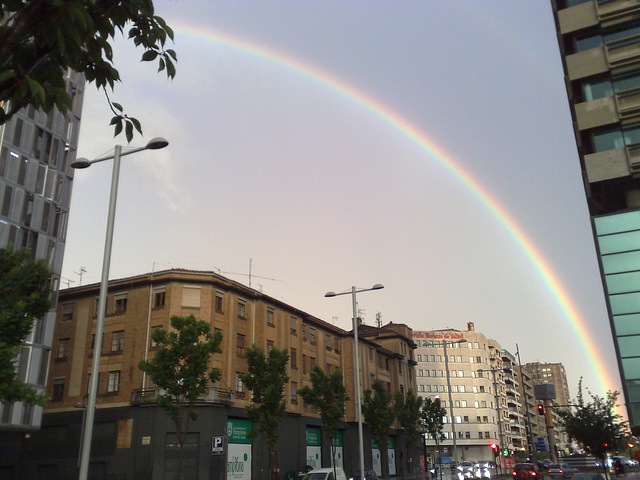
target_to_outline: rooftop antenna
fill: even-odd
[[[80,267],[80,271],[78,272],[72,272],[75,273],[77,275],[79,275],[79,286],[83,285],[82,284],[82,280],[83,274],[87,272],[86,267],[82,266],[84,267]]]
[[[61,282],[62,282],[66,283],[66,287],[68,288],[70,287],[70,283],[75,283],[75,281],[65,278],[61,277]]]
[[[248,277],[249,281],[249,288],[251,288],[251,278],[252,264],[252,260],[250,257],[249,262],[249,273]]]
[[[381,312],[377,312],[376,315],[376,324],[377,328],[382,328],[382,316]]]
[[[333,325],[335,325],[336,321],[340,318],[338,316],[334,316],[333,315],[332,320]]]

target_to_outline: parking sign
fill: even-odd
[[[224,454],[224,435],[215,435],[217,436],[212,436],[212,455],[220,455]]]

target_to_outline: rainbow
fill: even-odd
[[[539,250],[505,208],[493,197],[489,191],[469,174],[457,161],[409,122],[380,102],[337,78],[297,59],[275,50],[202,25],[186,24],[172,18],[169,23],[180,34],[221,45],[279,66],[322,86],[329,89],[377,117],[419,147],[459,181],[484,206],[520,247],[556,300],[560,308],[569,321],[573,329],[582,342],[582,346],[597,378],[604,391],[617,390],[616,384],[605,369],[602,353],[581,317],[580,312],[558,278],[551,266]]]

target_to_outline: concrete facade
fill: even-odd
[[[221,369],[222,376],[198,405],[199,419],[189,425],[190,450],[187,468],[200,478],[227,478],[227,468],[238,467],[231,457],[223,461],[211,454],[212,436],[229,434],[230,422],[246,420],[244,408],[250,404],[250,392],[245,389],[237,375],[247,371],[244,349],[255,344],[267,351],[271,346],[288,349],[290,356],[288,368],[289,383],[285,389],[287,413],[279,430],[281,475],[313,462],[318,466],[330,466],[330,448],[322,434],[322,446],[311,445],[309,440],[321,426],[319,415],[296,394],[298,389],[310,384],[309,373],[314,364],[328,372],[341,368],[349,398],[341,431],[342,449],[340,462],[349,474],[356,470],[358,461],[352,333],[215,273],[180,270],[168,270],[110,282],[101,359],[95,435],[105,437],[93,442],[91,470],[103,479],[168,478],[175,467],[175,445],[172,425],[154,402],[158,391],[137,367],[140,360],[152,357],[156,349],[149,335],[154,327],[168,328],[171,316],[192,314],[222,332],[221,352],[212,356],[211,365]],[[4,467],[8,478],[35,478],[40,470],[64,476],[76,469],[83,410],[90,374],[99,284],[61,290],[58,307],[52,366],[49,373],[48,394],[53,398],[44,415],[43,433],[0,443],[0,473]],[[362,325],[358,330],[363,390],[369,389],[375,379],[380,379],[390,392],[415,390],[414,346],[411,329],[405,325],[391,323],[380,328]],[[392,468],[397,472],[413,470],[419,463],[416,448],[406,448],[400,431],[394,428],[390,434],[394,447]],[[243,478],[262,478],[268,463],[264,442],[259,437],[248,443],[250,462]],[[378,455],[365,428],[365,466],[375,468]],[[31,460],[19,464],[14,456],[5,454],[10,445],[23,444],[21,456]],[[62,445],[51,441],[62,433],[69,440]]]

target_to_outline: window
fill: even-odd
[[[244,391],[244,387],[242,379],[242,373],[240,372],[236,372],[236,374],[235,389],[236,393],[243,393]]]
[[[469,423],[469,417],[467,416],[463,416],[463,422],[465,423]]]
[[[435,357],[434,355],[430,355],[429,358],[431,359],[428,361],[432,362],[435,362]]]
[[[456,423],[459,423],[457,424],[461,423],[462,419],[461,421],[461,416],[456,416],[455,419]],[[463,432],[459,432],[460,434]]]
[[[73,319],[73,303],[67,303],[62,305],[62,315],[61,320],[64,321],[69,321]]]
[[[422,377],[423,375],[423,371],[421,370],[417,370],[417,375],[418,377]]]
[[[492,438],[490,437],[490,433],[489,431],[485,431],[484,434],[484,438],[489,439],[487,438]]]
[[[431,387],[430,385],[426,385],[425,387],[425,391],[427,392],[431,392]]]
[[[118,392],[119,390],[120,376],[120,371],[113,371],[108,373],[108,377],[107,392],[112,393]]]
[[[481,401],[480,403],[480,407],[482,408],[486,408],[487,406],[487,402],[485,401]]]
[[[166,292],[164,290],[155,292],[154,297],[154,307],[156,308],[160,308],[164,307],[165,303]]]
[[[115,305],[114,312],[117,314],[126,312],[127,306],[127,299],[126,295],[120,295],[115,297]]]
[[[476,422],[479,423],[481,423],[481,417],[479,416],[476,417]]]
[[[331,343],[331,335],[329,334],[325,334],[325,348],[327,351],[331,351],[332,350]]]
[[[116,331],[112,333],[112,338],[111,351],[114,352],[119,352],[123,350],[124,344],[124,331]]]
[[[460,403],[461,408],[467,408],[467,401],[465,400],[461,400]]]
[[[332,370],[332,366],[328,363],[326,363],[325,369],[325,373],[328,375],[330,375]]]
[[[457,356],[457,361],[458,363],[462,363],[462,356],[460,355]]]
[[[246,302],[243,300],[238,300],[237,309],[237,316],[242,319],[246,319]]]
[[[274,342],[271,340],[267,340],[267,344],[266,355],[268,356],[273,348],[274,348]]]
[[[478,387],[475,385],[473,385],[472,388],[473,393],[478,393]]]
[[[478,438],[481,439],[483,438],[483,432],[478,432]]]
[[[476,409],[479,408],[479,401],[475,401],[474,404],[474,406]]]
[[[64,385],[65,387],[64,381],[54,381],[52,392],[52,400],[55,401],[60,401],[63,399],[64,393]]]
[[[244,356],[245,350],[245,335],[239,334],[237,334],[237,355],[240,356]]]
[[[316,344],[316,328],[314,327],[310,327],[309,330],[309,339],[311,344],[314,345]]]
[[[290,384],[290,395],[291,403],[297,403],[297,391],[298,389],[297,382],[292,381]]]
[[[479,389],[480,393],[485,393],[485,388],[484,386],[480,386]]]
[[[465,433],[465,437],[466,439],[470,439],[471,438],[471,434],[470,431],[466,431]]]
[[[465,385],[460,385],[460,391],[461,393],[465,393],[466,390]]]
[[[453,371],[450,371],[450,376],[453,377],[457,377],[457,374],[455,370],[451,370]]]
[[[476,359],[476,363],[482,363],[482,358],[479,356],[477,356]]]
[[[182,308],[200,308],[201,302],[201,288],[199,287],[183,286],[182,291]]]
[[[64,359],[68,358],[69,354],[70,346],[70,339],[68,338],[63,338],[65,339],[60,339],[58,344],[57,359]]]
[[[219,292],[217,292],[215,298],[214,303],[215,301],[215,310],[220,313],[223,312],[223,293]]]
[[[309,358],[304,354],[302,355],[303,359],[303,373],[306,374],[307,374],[308,370],[308,362],[307,358]]]
[[[291,368],[296,368],[297,370],[297,351],[295,348],[291,348],[290,351],[290,364]]]
[[[417,360],[418,362],[422,362],[422,355],[418,354],[417,356]]]
[[[488,416],[483,416],[483,423],[488,423]]]
[[[338,353],[340,352],[340,341],[339,337],[334,337],[334,350],[337,354]],[[370,359],[373,361],[373,358]]]
[[[274,322],[274,318],[275,314],[273,309],[267,309],[267,314],[266,321],[268,326],[275,326]]]
[[[153,334],[154,330],[158,328],[163,328],[160,326],[155,326],[151,328],[151,342],[150,347],[153,348],[158,347],[159,345],[153,338]]]
[[[463,370],[459,370],[458,373],[458,377],[462,378],[463,376],[464,378],[464,372]]]
[[[297,335],[297,319],[295,316],[291,316],[290,319],[290,331],[291,335]]]
[[[458,391],[458,386],[456,385],[452,385],[452,391],[453,393],[457,393]]]
[[[313,357],[309,357],[309,361],[310,371],[316,364],[316,359]]]

